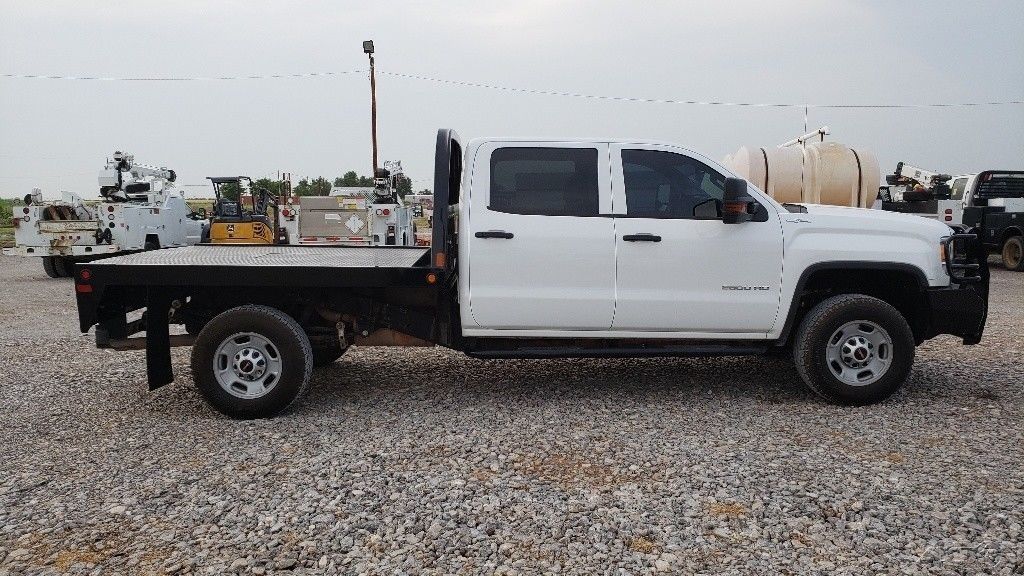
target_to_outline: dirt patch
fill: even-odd
[[[635,552],[645,554],[653,554],[657,549],[656,543],[644,537],[637,537],[631,538],[628,543],[629,549]]]
[[[746,508],[739,504],[733,503],[713,503],[708,507],[708,511],[711,515],[723,517],[739,517],[746,514]]]

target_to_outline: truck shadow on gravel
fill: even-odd
[[[347,357],[334,365],[315,371],[311,389],[303,404],[304,408],[314,410],[386,396],[393,402],[399,398],[409,401],[439,401],[470,404],[474,403],[511,402],[528,399],[534,403],[538,400],[629,398],[633,400],[685,401],[695,398],[742,399],[771,404],[819,402],[818,398],[806,389],[790,362],[765,357],[709,358],[509,360],[474,360],[452,353],[431,351],[413,365],[392,371],[395,363],[386,358]]]

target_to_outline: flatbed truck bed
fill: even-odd
[[[418,269],[426,266],[429,248],[419,247],[319,246],[277,245],[271,246],[195,245],[117,256],[94,262],[89,265],[94,284],[145,285],[156,283],[167,286],[187,286],[199,284],[215,286],[294,286],[298,285],[347,287],[374,284],[381,281],[401,283],[403,277],[414,275],[421,285],[423,276]]]

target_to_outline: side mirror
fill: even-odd
[[[722,221],[726,224],[734,224],[749,221],[757,207],[755,199],[748,195],[748,183],[742,178],[726,178],[723,199],[723,212]]]

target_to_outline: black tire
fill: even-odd
[[[313,365],[313,352],[306,334],[295,320],[277,309],[260,305],[244,305],[223,312],[208,322],[199,333],[194,344],[192,354],[192,368],[194,381],[201,394],[215,409],[232,418],[245,419],[266,418],[279,414],[304,395],[308,388]],[[216,362],[231,362],[224,354],[219,359],[217,352],[222,343],[227,343],[232,336],[241,333],[253,333],[267,340],[280,360],[280,376],[268,384],[268,390],[258,397],[243,398],[231,393],[221,385],[214,368]]]
[[[911,369],[915,354],[915,340],[911,329],[906,320],[895,308],[883,301],[869,296],[851,294],[831,297],[818,304],[802,320],[794,341],[793,356],[798,373],[811,390],[833,403],[848,405],[866,405],[882,401],[894,393],[905,381]],[[862,372],[871,374],[864,384],[847,383],[836,372],[846,373],[842,365],[828,359],[829,342],[843,326],[859,321],[865,322],[864,328],[874,330],[870,322],[888,335],[891,345],[880,346],[868,354],[874,353],[879,358],[888,357],[888,363],[884,370],[879,370],[880,377],[870,370]],[[844,336],[832,343],[837,347]],[[869,356],[867,360],[872,361],[876,356]],[[850,368],[852,373],[859,368]]]
[[[57,277],[62,278],[70,277],[73,273],[73,265],[71,261],[64,257],[53,257],[53,267],[57,275]]]
[[[143,250],[146,251],[156,250],[160,248],[159,242],[152,240],[146,240],[144,244]]]
[[[42,258],[42,265],[44,270],[48,277],[53,278],[58,278],[62,276],[57,269],[56,264],[58,257],[46,256]]]
[[[64,257],[59,259],[58,270],[61,270],[63,274],[63,277],[74,277],[76,260],[72,258],[68,257]]]
[[[1009,237],[1003,244],[1001,252],[1001,256],[1003,265],[1007,270],[1016,271],[1024,271],[1024,238],[1018,235]]]
[[[313,366],[317,368],[330,365],[337,361],[347,350],[347,346],[342,346],[341,340],[335,327],[312,326],[306,328],[307,334],[310,340],[313,354]]]

